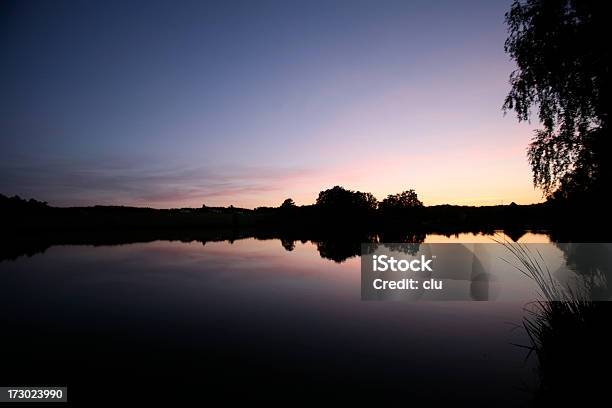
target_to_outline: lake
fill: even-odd
[[[177,401],[187,397],[207,401],[221,395],[228,401],[282,400],[286,403],[335,399],[342,401],[452,401],[491,406],[526,406],[536,385],[535,362],[519,344],[529,344],[521,326],[526,301],[465,301],[367,302],[360,299],[360,261],[358,256],[338,262],[322,257],[317,243],[298,241],[289,246],[277,239],[261,240],[247,238],[231,242],[159,241],[118,245],[59,245],[37,254],[0,262],[0,321],[2,328],[3,359],[0,383],[10,385],[68,385],[69,401],[84,401],[95,393],[102,400],[157,398]],[[491,242],[491,236],[468,233],[454,236],[427,235],[424,242]],[[519,242],[550,242],[546,233],[526,233]],[[530,284],[515,271],[517,280]]]

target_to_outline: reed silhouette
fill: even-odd
[[[600,291],[601,287],[609,288],[606,279],[592,280],[590,274],[600,274],[602,268],[608,270],[610,255],[608,245],[605,249],[608,253],[595,259],[603,260],[607,264],[590,267],[585,275],[585,269],[578,269],[582,279],[577,289],[562,286],[554,277],[540,254],[532,251],[525,244],[511,243],[498,241],[508,249],[518,263],[515,267],[522,273],[537,284],[539,291],[539,299],[525,306],[526,315],[523,321],[523,326],[529,337],[531,345],[518,345],[526,348],[537,357],[539,380],[539,386],[534,391],[534,406],[565,406],[571,404],[585,405],[589,403],[604,401],[608,398],[606,369],[612,362],[612,357],[609,352],[610,337],[607,324],[612,308],[608,301],[594,301],[592,295]],[[592,250],[593,245],[583,247]],[[602,249],[595,245],[596,250]]]

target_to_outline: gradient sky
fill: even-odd
[[[512,113],[504,117],[501,108],[513,65],[502,49],[506,34],[503,18],[512,1],[214,1],[24,1],[0,3],[0,193],[44,200],[54,205],[120,204],[168,207],[227,205],[250,207],[279,204],[289,196],[299,204],[313,203],[319,191],[337,185],[373,193],[378,199],[413,187],[425,204],[469,204],[528,203],[541,201],[541,193],[533,188],[525,151],[537,123],[519,124]]]

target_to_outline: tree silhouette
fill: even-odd
[[[292,208],[296,207],[295,203],[292,198],[288,198],[284,200],[280,207],[281,208]]]
[[[609,130],[610,86],[609,80],[610,42],[606,39],[608,21],[605,2],[569,0],[527,0],[514,2],[505,16],[509,34],[505,44],[505,50],[515,61],[518,67],[510,76],[511,89],[503,106],[504,111],[514,110],[520,121],[529,121],[531,108],[536,108],[539,119],[543,125],[543,129],[537,130],[528,150],[528,158],[532,168],[534,185],[541,188],[550,197],[557,188],[557,197],[565,197],[586,192],[600,192],[610,178],[610,153]]]
[[[416,192],[411,189],[398,194],[393,195],[389,195],[380,203],[379,208],[383,211],[395,211],[404,209],[415,208],[423,207],[423,203],[419,200]]]
[[[370,193],[366,193],[358,191],[354,191],[346,189],[340,186],[335,186],[335,187],[320,192],[315,205],[324,210],[338,212],[354,212],[371,211],[376,210],[378,203],[376,198]]]

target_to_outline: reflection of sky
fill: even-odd
[[[448,236],[440,234],[427,234],[424,242],[428,243],[494,243],[495,241],[508,242],[513,242],[512,238],[501,232],[497,232],[493,235],[478,233],[463,233],[453,234]],[[520,236],[517,242],[522,243],[551,243],[548,234],[527,232]]]
[[[518,125],[512,116],[504,117],[500,111],[512,66],[502,49],[506,33],[502,17],[510,1],[424,2],[386,1],[278,2],[202,2],[170,2],[14,2],[0,10],[0,46],[4,52],[0,70],[0,192],[44,199],[59,205],[102,203],[122,203],[163,207],[235,204],[240,206],[277,205],[290,195],[300,204],[312,203],[318,191],[336,184],[374,193],[378,198],[413,187],[426,204],[452,203],[483,204],[538,202],[540,195],[533,190],[524,152],[534,125]]]
[[[258,354],[270,349],[270,363],[288,346],[292,356],[304,356],[322,367],[323,375],[341,382],[349,378],[365,378],[371,381],[384,382],[384,375],[394,374],[420,392],[428,386],[438,387],[442,383],[448,392],[489,402],[499,394],[514,401],[528,396],[517,387],[531,371],[524,363],[525,351],[511,343],[526,344],[526,334],[513,328],[508,322],[520,324],[524,311],[522,302],[366,302],[360,300],[360,258],[353,258],[341,264],[320,257],[314,244],[297,242],[293,252],[285,252],[279,240],[244,239],[233,242],[190,243],[161,241],[117,246],[55,246],[41,255],[0,263],[0,309],[21,321],[36,322],[47,319],[78,334],[90,325],[95,326],[96,333],[114,332],[116,327],[123,327],[118,345],[134,337],[147,345],[169,337],[183,347],[188,343],[208,352],[216,334],[223,340],[218,343],[229,350],[238,341],[241,349],[256,349]],[[88,370],[84,361],[79,371]]]

